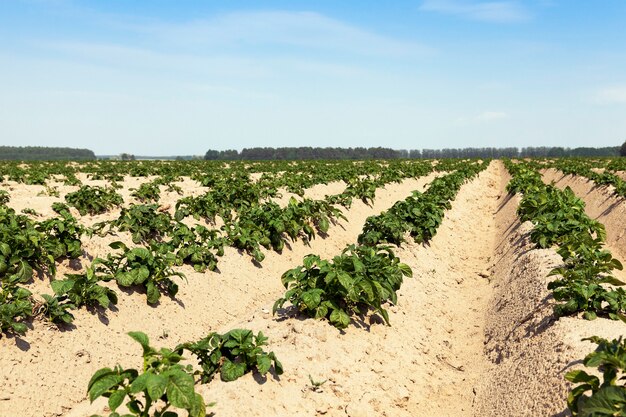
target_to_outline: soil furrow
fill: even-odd
[[[346,214],[348,221],[332,226],[327,238],[316,237],[308,246],[300,242],[294,243],[281,254],[269,251],[260,268],[250,262],[250,256],[229,248],[219,262],[220,273],[197,273],[190,267],[180,268],[187,276],[187,281],[180,281],[180,289],[175,300],[164,297],[156,308],[146,305],[146,294],[124,292],[116,287],[120,299],[115,309],[105,317],[82,310],[76,312],[72,330],[60,331],[37,321],[23,338],[1,338],[0,344],[3,354],[0,358],[0,372],[6,399],[0,402],[0,415],[41,416],[62,416],[76,402],[84,398],[89,377],[99,368],[119,363],[138,366],[136,344],[125,334],[129,331],[140,330],[146,332],[157,345],[174,346],[178,343],[198,339],[232,321],[247,318],[250,311],[257,311],[281,296],[284,291],[279,278],[284,271],[298,265],[305,254],[316,253],[326,257],[332,257],[341,251],[346,244],[355,242],[366,218],[389,207],[398,200],[406,198],[414,190],[420,190],[438,174],[434,174],[421,178],[407,180],[399,184],[390,184],[377,191],[375,203],[370,207],[357,200]],[[86,249],[92,256],[102,256],[111,250],[106,245],[119,237],[106,239],[94,239],[86,243]],[[37,279],[34,286],[39,292],[52,293],[48,282]],[[71,269],[64,265],[57,270],[60,277]],[[32,386],[40,387],[37,395],[33,394]],[[127,233],[123,240],[130,240]]]
[[[483,353],[484,341],[485,310],[490,299],[489,268],[498,230],[495,221],[498,197],[504,192],[500,164],[494,164],[472,182],[462,187],[431,243],[425,246],[407,243],[396,254],[413,269],[414,278],[406,279],[399,293],[399,304],[389,309],[391,327],[383,325],[381,318],[375,315],[365,317],[342,333],[323,321],[285,317],[273,318],[266,313],[272,306],[249,311],[249,320],[236,319],[226,324],[220,330],[242,327],[263,331],[270,339],[270,347],[282,361],[286,371],[280,378],[270,376],[266,381],[248,375],[232,383],[216,381],[200,388],[200,393],[209,401],[217,400],[217,405],[212,409],[219,417],[250,416],[436,416],[471,415],[475,402],[475,391],[489,369],[489,363]],[[66,417],[81,416],[98,409],[99,403],[90,408],[84,403]],[[313,390],[310,378],[317,382],[326,381],[319,390]]]

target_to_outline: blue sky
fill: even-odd
[[[202,154],[208,149],[239,149],[256,146],[384,146],[400,149],[499,146],[616,146],[626,140],[626,4],[623,0],[586,1],[580,0],[477,1],[467,0],[366,1],[154,1],[8,0],[0,2],[0,144],[87,147],[99,154],[131,153],[145,155]]]

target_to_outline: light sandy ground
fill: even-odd
[[[302,256],[312,252],[328,258],[338,254],[345,244],[354,242],[367,216],[380,212],[428,183],[434,176],[392,184],[378,191],[373,208],[357,202],[347,214],[349,221],[332,227],[326,239],[317,238],[308,246],[296,242],[282,254],[269,252],[260,269],[251,264],[248,256],[229,249],[219,263],[220,273],[197,274],[190,268],[182,268],[187,276],[175,301],[165,297],[157,307],[146,306],[144,294],[118,292],[121,302],[105,319],[83,311],[76,312],[75,329],[60,332],[38,321],[23,339],[0,338],[1,416],[49,416],[82,417],[104,411],[105,401],[89,404],[85,392],[89,377],[102,366],[140,366],[140,348],[125,333],[139,329],[149,334],[153,345],[172,347],[181,342],[198,339],[210,332],[242,327],[263,331],[269,338],[270,347],[284,363],[285,374],[262,379],[249,374],[230,384],[217,380],[198,389],[207,402],[218,402],[211,410],[217,416],[444,416],[565,416],[567,385],[562,376],[594,347],[580,338],[595,334],[612,338],[626,331],[625,324],[602,319],[591,322],[574,317],[554,321],[546,274],[561,261],[553,250],[537,250],[529,240],[530,223],[520,224],[515,213],[519,198],[503,191],[509,176],[500,162],[494,162],[478,178],[462,187],[431,245],[406,244],[395,253],[413,269],[414,277],[406,279],[399,295],[398,305],[389,308],[392,327],[385,326],[375,314],[360,318],[342,333],[325,322],[289,315],[270,316],[272,302],[284,293],[279,277],[286,270],[301,264]],[[106,238],[85,242],[89,253],[96,256],[107,252]],[[312,390],[309,376],[316,381],[325,381],[320,392]],[[45,280],[32,284],[39,289],[48,285]],[[59,272],[70,270],[65,264]]]
[[[496,286],[487,314],[487,330],[485,336],[485,353],[493,361],[492,369],[487,373],[477,399],[476,416],[544,416],[557,417],[569,415],[565,401],[569,386],[562,376],[569,370],[581,368],[580,360],[596,346],[588,342],[581,342],[582,338],[594,335],[610,338],[620,337],[626,330],[624,323],[602,319],[588,321],[575,317],[560,318],[557,322],[552,315],[553,300],[546,286],[550,280],[546,277],[550,270],[560,264],[561,258],[552,250],[535,249],[528,236],[533,226],[528,222],[521,225],[514,214],[520,198],[516,196],[502,200],[497,216],[501,223],[500,229],[504,232],[497,247],[492,279]]]
[[[180,268],[187,276],[187,281],[180,281],[180,290],[175,301],[164,296],[158,308],[146,305],[144,294],[118,292],[120,299],[116,309],[105,318],[82,311],[77,312],[73,330],[60,332],[37,321],[23,339],[0,338],[0,348],[4,353],[0,359],[0,376],[7,399],[0,401],[0,416],[12,411],[21,416],[46,416],[63,415],[85,397],[85,388],[91,374],[103,366],[112,365],[110,360],[136,364],[136,347],[126,334],[130,330],[145,330],[156,342],[159,336],[168,335],[166,342],[171,345],[200,338],[237,318],[247,317],[261,307],[272,303],[284,293],[279,278],[284,271],[298,265],[307,253],[317,253],[324,257],[331,257],[339,253],[346,244],[355,242],[366,218],[389,207],[398,200],[406,198],[414,190],[420,190],[434,178],[434,174],[425,178],[407,180],[401,184],[391,184],[377,191],[376,200],[372,208],[357,200],[346,214],[348,221],[331,227],[328,238],[317,237],[308,246],[300,242],[294,243],[281,254],[268,252],[261,268],[254,266],[248,256],[228,247],[218,265],[220,272],[195,273],[191,267]],[[118,238],[130,244],[130,235],[121,232],[119,237],[94,238],[84,242],[88,257],[103,256],[110,251],[106,244]],[[106,214],[81,218],[84,223],[91,223],[116,217],[117,211]],[[46,280],[35,280],[31,287],[34,291],[52,293]],[[72,272],[68,265],[61,265],[57,273]],[[33,397],[33,386],[41,388]]]

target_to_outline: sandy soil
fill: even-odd
[[[391,328],[374,314],[356,318],[355,324],[341,333],[327,323],[292,315],[289,310],[273,318],[270,313],[274,300],[282,295],[281,273],[300,264],[303,256],[313,252],[327,258],[337,255],[346,244],[355,242],[367,216],[378,213],[431,181],[434,175],[380,188],[372,208],[357,201],[346,215],[349,221],[332,227],[326,239],[317,238],[309,244],[295,243],[281,254],[269,252],[260,269],[251,264],[248,256],[229,249],[219,263],[220,272],[195,273],[191,268],[181,268],[187,274],[176,300],[165,297],[157,307],[146,306],[144,294],[119,291],[120,303],[105,317],[78,310],[73,328],[61,331],[37,321],[24,338],[0,338],[1,415],[82,417],[106,410],[104,400],[90,405],[86,397],[86,383],[95,370],[107,365],[140,366],[140,348],[125,333],[135,329],[148,333],[154,346],[169,346],[203,337],[210,331],[225,331],[241,326],[266,333],[270,346],[286,367],[283,376],[270,375],[265,380],[250,374],[230,384],[217,380],[198,389],[207,402],[218,402],[211,410],[217,416],[490,416],[565,416],[567,384],[562,376],[594,347],[580,339],[593,334],[612,338],[624,333],[625,324],[601,319],[590,322],[574,317],[554,321],[546,274],[561,261],[553,250],[535,250],[529,239],[530,223],[520,224],[515,212],[520,197],[507,195],[504,188],[509,178],[502,164],[496,161],[473,181],[463,186],[430,245],[406,244],[395,253],[413,269],[414,277],[404,281],[397,305],[389,308]],[[109,238],[84,242],[90,255],[104,255]],[[14,184],[11,205],[27,204],[22,198],[35,198],[33,190],[26,192]],[[32,284],[40,290],[50,285],[44,278]],[[317,390],[312,389],[310,379],[326,382]],[[590,201],[601,200],[598,196],[588,194]],[[69,265],[63,265],[59,272],[70,271]]]
[[[7,399],[0,401],[0,416],[12,411],[21,416],[55,416],[62,415],[73,408],[73,404],[85,398],[85,388],[91,374],[100,367],[112,365],[112,359],[121,363],[135,363],[137,357],[136,347],[126,334],[130,330],[143,330],[155,340],[167,336],[167,344],[172,346],[185,341],[198,339],[235,319],[254,314],[262,306],[270,305],[284,292],[279,278],[284,271],[299,264],[307,253],[317,253],[324,257],[334,257],[346,244],[355,242],[366,218],[389,207],[398,200],[406,198],[412,190],[420,190],[434,178],[435,174],[427,177],[407,180],[400,184],[391,184],[377,191],[376,202],[370,207],[357,200],[346,214],[348,221],[332,226],[326,239],[316,238],[308,246],[297,241],[281,254],[269,251],[260,269],[253,265],[248,256],[228,247],[219,262],[219,272],[195,273],[191,267],[180,268],[187,276],[187,281],[180,281],[180,290],[175,301],[164,297],[157,308],[146,305],[144,294],[117,291],[120,298],[115,310],[104,317],[81,310],[75,314],[74,328],[69,331],[60,331],[38,322],[22,339],[0,338],[0,348],[5,353],[0,359],[0,376]],[[130,244],[130,235],[121,232],[118,237],[94,238],[84,242],[88,257],[103,256],[110,251],[107,245],[111,241],[120,239]],[[78,218],[89,224],[117,216],[119,212],[113,211],[103,215]],[[36,279],[30,288],[35,291],[51,293],[48,282]],[[73,272],[69,265],[60,265],[58,273]],[[35,385],[41,389],[34,398],[32,390]],[[13,204],[25,204],[14,197]]]
[[[565,400],[570,385],[562,377],[570,369],[581,368],[580,360],[596,346],[581,339],[592,335],[613,338],[620,336],[626,329],[623,323],[602,319],[587,321],[573,316],[555,320],[552,314],[553,300],[547,288],[548,281],[547,274],[562,261],[553,250],[535,249],[529,237],[533,225],[529,222],[520,224],[514,213],[520,198],[515,196],[501,201],[497,217],[501,218],[504,234],[497,247],[492,281],[496,283],[492,301],[487,312],[488,322],[485,338],[485,352],[492,361],[492,367],[480,388],[475,416],[548,416],[553,417],[568,416]]]

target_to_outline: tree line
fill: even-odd
[[[394,149],[378,147],[366,148],[362,147],[350,148],[336,148],[330,147],[326,148],[314,147],[283,147],[279,148],[263,147],[256,147],[254,148],[245,148],[240,152],[233,150],[220,151],[210,150],[205,154],[205,159],[210,160],[293,160],[324,159],[328,160],[339,159],[352,159],[356,160],[365,159],[391,159],[400,157]]]
[[[95,160],[96,157],[93,151],[86,149],[82,149],[62,147],[48,147],[30,146],[24,147],[4,146],[0,146],[0,160]]]
[[[208,150],[204,156],[204,160],[294,160],[323,159],[328,160],[351,159],[357,160],[366,159],[391,159],[402,158],[425,159],[460,158],[510,158],[543,157],[610,157],[620,156],[620,147],[604,147],[600,148],[584,147],[573,148],[557,147],[529,147],[519,148],[515,147],[497,148],[493,147],[477,148],[456,148],[409,150],[397,150],[382,147],[370,148],[358,147],[354,148],[314,147],[283,147],[277,148],[263,147],[245,148],[241,151],[233,150]]]

